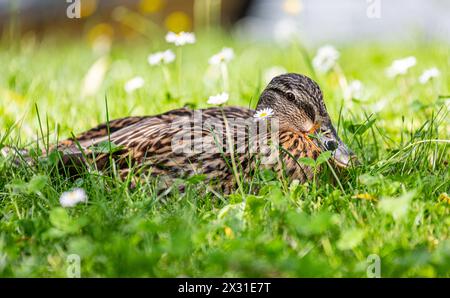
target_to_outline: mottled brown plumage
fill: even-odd
[[[255,110],[239,107],[217,107],[203,110],[177,109],[156,116],[128,117],[114,120],[82,133],[74,139],[64,140],[55,147],[63,153],[64,165],[78,164],[82,163],[94,166],[100,170],[110,169],[111,156],[117,169],[123,178],[133,169],[133,173],[160,177],[166,186],[176,179],[198,174],[206,175],[206,181],[219,186],[226,192],[231,192],[236,182],[232,167],[233,161],[245,180],[258,167],[268,167],[289,178],[304,181],[312,179],[313,173],[311,168],[296,161],[303,156],[316,159],[322,150],[333,150],[336,164],[344,166],[350,162],[350,153],[338,137],[326,110],[321,91],[317,84],[308,77],[296,74],[286,74],[274,78],[260,96],[257,109],[271,108],[278,123],[276,135],[261,128],[251,132],[250,126],[255,125],[254,116]],[[279,157],[274,161],[261,165],[262,141],[275,146]],[[96,148],[107,140],[118,147],[111,153],[97,152]],[[309,134],[316,134],[319,138],[312,138]],[[268,123],[269,128],[276,125]]]

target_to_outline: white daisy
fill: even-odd
[[[264,108],[264,109],[257,111],[254,115],[255,121],[259,121],[260,120],[265,119],[272,116],[274,114],[273,109],[269,108]]]
[[[59,199],[61,206],[66,208],[69,207],[73,207],[79,203],[88,201],[87,200],[87,195],[84,189],[78,188],[74,188],[76,189],[62,193]]]
[[[168,32],[165,38],[168,43],[172,43],[176,45],[177,46],[182,46],[186,44],[191,44],[195,43],[196,39],[195,34],[190,32],[182,32],[176,33],[172,32]]]
[[[389,66],[386,70],[386,75],[391,78],[393,78],[399,75],[403,75],[407,73],[408,69],[416,65],[416,59],[413,55],[408,57],[403,59],[394,60],[390,67]]]
[[[233,49],[229,48],[223,48],[220,52],[212,56],[209,60],[209,64],[214,65],[218,65],[222,63],[227,63],[233,59],[234,57],[234,53]]]
[[[340,56],[340,54],[333,46],[329,45],[325,45],[318,49],[316,56],[314,57],[312,62],[314,67],[317,71],[321,73],[325,73],[332,69],[335,65]]]
[[[214,96],[210,96],[207,102],[208,104],[215,105],[221,105],[227,102],[229,98],[229,94],[225,92],[218,94]]]
[[[138,76],[135,77],[129,80],[125,83],[124,88],[127,93],[131,93],[136,90],[143,87],[144,83],[144,79],[142,77]]]
[[[174,61],[176,56],[173,52],[171,49],[161,52],[157,52],[148,56],[148,63],[151,65],[160,65],[161,63],[168,64]]]
[[[355,80],[350,82],[344,92],[344,98],[349,99],[355,98],[356,99],[361,99],[362,97],[363,89],[363,85],[360,80]]]
[[[163,60],[163,56],[162,52],[157,52],[153,54],[151,54],[149,55],[147,60],[150,65],[157,65],[161,64],[162,60]]]
[[[419,78],[419,82],[422,84],[426,84],[430,79],[434,78],[439,77],[440,73],[440,71],[435,67],[425,70]]]

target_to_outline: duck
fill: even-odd
[[[318,84],[307,76],[295,73],[288,73],[274,77],[260,95],[256,109],[233,106],[219,106],[203,109],[180,108],[157,115],[124,117],[103,123],[74,137],[61,141],[49,150],[46,154],[56,151],[60,152],[63,166],[76,169],[81,165],[87,165],[99,170],[111,169],[111,161],[122,179],[131,175],[145,179],[150,176],[159,178],[164,187],[169,187],[175,179],[191,177],[197,175],[201,176],[205,184],[211,185],[225,193],[230,193],[237,188],[240,179],[244,182],[261,167],[271,169],[281,177],[304,182],[312,180],[317,169],[300,162],[301,158],[317,159],[322,152],[331,151],[331,159],[334,166],[346,169],[357,160],[354,154],[339,137],[327,111],[322,92]],[[109,149],[105,151],[105,144]]]

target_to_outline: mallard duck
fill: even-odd
[[[62,153],[63,164],[70,165],[83,163],[92,165],[101,170],[108,169],[112,159],[121,177],[126,177],[132,169],[134,175],[146,175],[157,176],[168,185],[176,178],[188,177],[194,175],[203,175],[205,182],[218,186],[228,194],[236,185],[236,170],[244,181],[257,167],[267,167],[291,179],[297,179],[303,182],[313,179],[313,168],[298,162],[298,158],[305,157],[316,159],[322,151],[332,151],[332,159],[335,165],[346,168],[354,159],[354,155],[339,138],[327,112],[321,90],[316,82],[304,75],[290,73],[274,77],[260,96],[256,110],[240,107],[219,107],[197,110],[183,108],[169,111],[159,115],[121,118],[104,123],[77,136],[63,141],[52,149]],[[260,119],[255,118],[255,112],[262,110],[270,113],[271,117]],[[107,152],[97,149],[106,144],[112,149]]]

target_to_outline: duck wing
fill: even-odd
[[[79,135],[75,140],[71,139],[61,142],[58,147],[59,151],[63,152],[64,161],[79,164],[81,160],[86,163],[94,163],[100,170],[107,167],[112,156],[116,165],[125,174],[132,168],[136,166],[141,170],[147,171],[154,175],[166,175],[179,177],[201,173],[210,177],[227,179],[230,174],[229,166],[223,158],[230,155],[225,147],[226,139],[224,127],[228,126],[233,132],[242,130],[248,121],[252,121],[254,110],[238,107],[225,107],[199,110],[181,109],[174,110],[155,116],[131,117],[114,120],[109,123],[109,136],[107,124],[102,124]],[[113,152],[103,153],[96,152],[95,148],[103,141],[109,141],[118,149]],[[245,148],[241,148],[242,152],[246,152]]]

